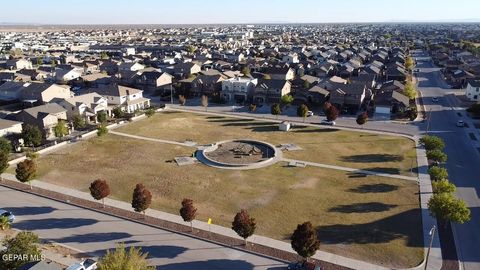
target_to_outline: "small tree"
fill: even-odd
[[[104,256],[99,259],[97,267],[98,270],[116,270],[120,269],[137,270],[153,270],[156,269],[152,266],[148,266],[148,260],[147,262],[148,253],[142,253],[141,248],[129,247],[131,248],[126,249],[124,244],[118,244],[114,251],[108,250]]]
[[[408,71],[412,71],[414,67],[415,64],[413,58],[411,56],[407,56],[405,63],[405,67]]]
[[[148,117],[152,117],[155,113],[155,109],[153,108],[149,108],[145,111],[145,115]]]
[[[97,131],[97,136],[100,137],[105,135],[108,134],[108,129],[105,124],[100,124],[99,126],[98,124]]]
[[[242,74],[244,74],[244,76],[249,76],[251,75],[251,71],[249,67],[245,66],[242,70]]]
[[[68,135],[69,131],[65,121],[63,120],[59,120],[57,124],[54,128],[54,133],[56,137],[61,138],[67,135]]]
[[[36,147],[41,145],[43,140],[43,137],[41,132],[39,128],[35,126],[26,124],[23,128],[22,133],[22,137],[24,141],[25,145],[30,146]]]
[[[3,177],[1,176],[9,166],[9,162],[8,164],[9,158],[9,154],[7,152],[1,151],[0,152],[0,181],[3,181]]]
[[[7,217],[5,216],[0,216],[0,229],[3,231],[9,229],[11,226],[9,221]]]
[[[440,179],[442,180],[433,181],[432,184],[433,192],[436,193],[454,193],[456,189],[456,186],[448,181],[447,179]]]
[[[206,95],[202,95],[201,100],[201,104],[205,109],[206,112],[209,104],[208,97]]]
[[[320,246],[320,242],[317,237],[317,234],[311,222],[306,222],[302,224],[299,224],[291,237],[291,245],[294,250],[302,257],[306,260],[310,257],[314,255]]]
[[[72,117],[72,119],[73,127],[78,130],[78,129],[82,129],[86,127],[86,122],[84,117],[80,115],[77,114]]]
[[[432,180],[436,181],[446,179],[448,178],[448,173],[446,169],[442,167],[434,166],[429,169],[428,172]]]
[[[116,106],[118,107],[116,107],[112,110],[113,114],[116,119],[124,118],[125,116],[125,112],[121,109],[123,108]]]
[[[136,212],[142,212],[145,218],[145,213],[146,209],[148,209],[151,203],[152,196],[149,190],[142,184],[137,184],[134,190],[132,198],[132,206]]]
[[[92,197],[96,200],[102,200],[103,208],[105,208],[105,203],[104,199],[110,195],[110,189],[108,183],[104,180],[98,179],[91,183],[89,189]]]
[[[2,245],[6,248],[2,251],[0,251],[0,258],[11,257],[16,258],[12,260],[8,260],[0,259],[0,269],[11,270],[18,269],[25,264],[33,261],[37,258],[41,258],[41,250],[39,249],[39,245],[40,241],[37,235],[31,232],[25,231],[20,232],[13,238],[8,236],[3,240]],[[15,257],[13,256],[18,255]]]
[[[244,238],[245,244],[246,247],[247,245],[247,238],[254,234],[256,228],[256,224],[255,219],[250,217],[247,211],[248,210],[242,209],[240,212],[235,215],[234,220],[232,223],[232,230],[234,230],[240,237]]]
[[[339,112],[337,108],[334,106],[332,105],[327,108],[329,109],[326,109],[325,114],[328,121],[334,121],[338,118]]]
[[[102,124],[107,122],[107,113],[103,111],[99,112],[97,114],[97,120],[99,123],[103,123]]]
[[[36,176],[37,168],[36,164],[33,160],[29,159],[27,159],[17,164],[16,173],[16,177],[19,181],[23,183],[27,183],[27,181],[30,185],[30,189],[32,189],[32,185],[31,182],[34,178]]]
[[[182,203],[182,206],[179,211],[181,216],[185,222],[190,222],[191,228],[192,233],[193,231],[193,220],[196,218],[197,208],[194,207],[193,200],[189,199],[183,199]]]
[[[179,95],[179,103],[181,106],[185,106],[186,102],[186,97],[183,95]]]
[[[309,109],[307,106],[308,105],[303,104],[299,106],[298,105],[297,112],[297,116],[301,117],[303,118],[303,122],[305,122],[305,118],[307,117]]]
[[[281,114],[281,108],[279,104],[278,103],[274,103],[271,107],[271,114],[274,115],[275,115],[276,119],[278,119],[278,115]]]
[[[286,94],[288,95],[283,95],[281,98],[281,103],[284,105],[289,105],[293,102],[294,98],[292,95]]]
[[[0,137],[0,152],[4,152],[8,154],[9,153],[11,152],[12,148],[11,142],[7,139],[3,137]]]
[[[249,108],[250,112],[255,112],[257,108],[257,105],[253,103],[249,105]]]
[[[305,80],[303,83],[304,90],[305,89],[310,89],[311,87],[311,86],[310,82],[309,82]]]
[[[357,116],[356,123],[361,126],[362,126],[367,123],[368,119],[368,115],[367,112],[363,112],[363,113]]]
[[[424,146],[427,151],[432,150],[442,150],[446,147],[445,146],[444,140],[437,136],[427,135],[425,136],[424,136],[420,139],[420,143]]]
[[[448,221],[457,223],[462,224],[470,220],[470,210],[466,205],[464,201],[454,198],[452,194],[448,193],[437,193],[432,196],[428,202],[428,207],[432,216],[437,218],[443,221]],[[445,227],[447,224],[445,222]]]
[[[438,163],[443,163],[447,161],[447,156],[446,154],[439,150],[431,150],[426,152],[427,156],[428,159]]]
[[[409,81],[407,81],[404,88],[404,92],[403,92],[405,96],[406,96],[411,100],[415,99],[417,94],[417,90],[413,84]]]

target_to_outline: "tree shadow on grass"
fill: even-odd
[[[371,202],[369,203],[358,203],[347,205],[341,205],[331,208],[328,210],[329,212],[348,213],[360,213],[381,212],[388,211],[392,209],[393,208],[397,207],[397,205],[387,204],[376,202]]]
[[[272,123],[268,122],[235,122],[233,123],[226,123],[221,125],[224,127],[242,127],[253,128],[257,126],[263,126],[272,125]],[[278,130],[278,125],[277,128]]]
[[[220,259],[216,260],[212,260],[191,262],[175,263],[169,264],[167,265],[157,266],[156,270],[193,270],[191,269],[200,270],[225,269],[232,270],[253,270],[255,266],[248,262],[240,260],[235,260]]]
[[[268,132],[279,131],[279,129],[277,125],[267,125],[263,126],[257,126],[250,128],[253,132]]]
[[[318,235],[322,242],[326,244],[358,244],[381,243],[387,243],[400,238],[406,238],[406,245],[410,247],[423,247],[422,225],[421,218],[421,213],[420,209],[413,209],[401,213],[378,220],[370,223],[345,225],[341,224],[322,226],[317,226]]]
[[[382,193],[391,192],[397,190],[398,190],[399,187],[395,185],[385,184],[365,184],[354,188],[350,189],[347,191],[358,193]]]
[[[363,154],[365,155],[361,155],[345,156],[341,157],[341,161],[345,162],[366,163],[388,162],[398,162],[403,160],[404,158],[403,157],[398,155],[384,154]]]
[[[218,119],[208,120],[208,122],[217,123],[230,123],[247,122],[252,122],[256,120],[252,119],[245,119],[225,118],[221,118],[223,119]]]

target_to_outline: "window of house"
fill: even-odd
[[[476,100],[478,99],[478,95],[476,95],[472,98]]]

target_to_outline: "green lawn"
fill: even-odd
[[[163,113],[159,113],[152,117],[121,127],[117,131],[146,137],[173,140],[181,142],[188,140],[192,140],[202,144],[211,143],[228,139],[255,139],[265,141],[274,144],[295,143],[304,149],[300,151],[291,151],[284,154],[285,158],[290,158],[382,172],[412,176],[411,169],[416,167],[414,142],[406,138],[365,133],[313,127],[299,126],[288,132],[278,131],[278,124],[270,122],[186,113],[182,112],[167,111]]]
[[[104,178],[111,184],[112,197],[130,202],[134,184],[143,183],[153,192],[153,208],[177,214],[182,198],[194,199],[201,221],[211,217],[214,223],[229,227],[236,212],[245,207],[257,220],[257,234],[287,241],[297,224],[308,220],[317,226],[323,250],[392,267],[413,267],[423,260],[421,219],[418,196],[418,187],[415,182],[372,176],[365,177],[344,172],[311,167],[303,168],[289,168],[280,163],[270,167],[249,171],[237,171],[216,169],[200,164],[180,168],[172,161],[173,157],[192,154],[193,148],[136,140],[110,134],[103,137],[80,142],[39,159],[39,179],[88,192],[89,183],[98,178]],[[344,143],[335,143],[334,137],[344,140],[353,136],[370,140],[377,138],[399,143],[400,139],[383,136],[372,137],[350,132],[289,133],[252,131],[244,126],[233,125],[233,131],[220,127],[224,125],[202,116],[194,116],[204,120],[204,125],[216,125],[218,128],[195,127],[190,120],[182,119],[167,121],[161,117],[188,116],[184,114],[169,114],[158,116],[123,127],[122,131],[132,131],[138,129],[135,133],[169,139],[174,138],[178,141],[193,139],[203,143],[237,137],[233,135],[242,130],[245,135],[249,134],[274,143],[292,142],[294,134],[332,142],[329,149],[339,149]],[[155,123],[149,134],[145,123]],[[361,163],[342,161],[348,164],[361,166]],[[191,136],[184,135],[188,130],[194,131]],[[363,153],[369,153],[365,147],[361,147]],[[178,122],[178,126],[171,126],[172,121]],[[172,128],[180,129],[177,136]],[[397,149],[392,153],[405,154]],[[313,146],[319,151],[323,147]],[[393,144],[392,149],[399,145]]]

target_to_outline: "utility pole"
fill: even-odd
[[[171,83],[170,85],[171,99],[171,104],[173,104],[173,88]]]
[[[436,227],[434,224],[429,233],[429,234],[431,237],[428,250],[427,253],[425,261],[425,270],[427,270],[429,256],[430,252],[433,242],[434,237],[435,235]]]

